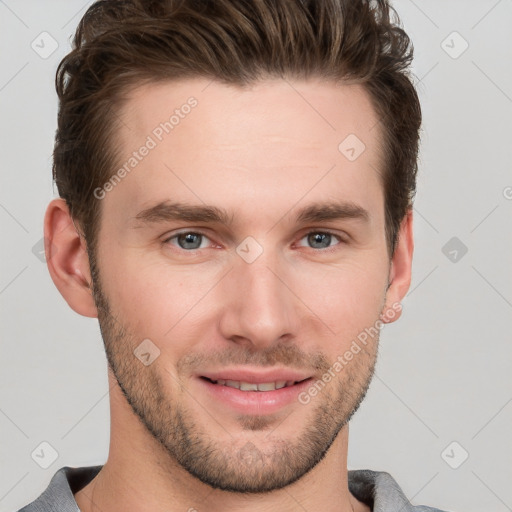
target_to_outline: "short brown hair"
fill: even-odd
[[[411,207],[415,192],[421,111],[418,97],[408,71],[413,55],[412,42],[401,27],[398,16],[387,0],[99,0],[89,8],[77,27],[72,50],[62,61],[57,69],[56,86],[60,102],[54,154],[53,173],[60,196],[66,200],[73,218],[82,228],[90,254],[95,244],[100,218],[100,203],[92,191],[107,181],[116,169],[116,155],[113,142],[118,111],[129,89],[142,82],[201,77],[242,86],[269,77],[298,78],[319,77],[335,81],[361,83],[369,95],[380,121],[385,160],[381,171],[385,201],[386,233],[389,254],[393,255],[401,222]]]

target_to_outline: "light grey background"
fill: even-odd
[[[512,510],[512,383],[512,342],[510,331],[512,307],[511,232],[512,194],[512,0],[401,0],[394,3],[416,48],[414,67],[424,114],[420,172],[415,209],[415,248],[413,282],[405,302],[402,320],[383,329],[377,373],[366,400],[351,424],[349,467],[390,471],[412,502],[433,505],[449,510],[471,512]],[[64,0],[28,1],[0,0],[0,96],[1,186],[0,190],[1,262],[0,287],[1,326],[0,457],[0,512],[15,510],[38,496],[59,467],[103,464],[108,454],[109,418],[106,361],[96,320],[81,318],[70,309],[53,286],[46,267],[32,250],[42,237],[43,213],[54,193],[51,180],[51,156],[57,108],[53,82],[57,64],[69,48],[69,38],[89,2]],[[45,470],[30,456],[45,440],[58,452],[58,458]],[[45,30],[58,42],[58,49],[44,60],[38,53],[50,52],[52,42]]]

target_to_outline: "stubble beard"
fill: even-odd
[[[373,376],[377,356],[378,336],[355,357],[308,405],[297,405],[286,421],[302,426],[294,440],[279,437],[279,425],[271,422],[264,416],[238,416],[241,431],[224,443],[209,434],[207,426],[195,421],[192,413],[182,401],[175,400],[167,391],[172,378],[168,371],[155,362],[145,367],[135,356],[133,351],[140,341],[112,314],[110,305],[102,290],[97,269],[95,268],[93,292],[98,311],[98,318],[109,365],[127,402],[141,422],[170,458],[197,479],[213,488],[235,493],[264,493],[283,488],[295,482],[312,470],[324,457],[339,433],[358,409],[366,394]],[[247,430],[260,435],[248,439]],[[275,362],[293,361],[293,355]],[[300,417],[312,407],[306,420]],[[214,422],[210,414],[204,414],[208,422]],[[220,418],[216,429],[222,428]]]

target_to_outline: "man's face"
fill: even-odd
[[[364,329],[373,327],[384,310],[390,262],[386,249],[383,190],[378,171],[382,167],[377,120],[366,93],[359,87],[320,82],[266,81],[245,90],[199,79],[137,88],[121,112],[116,142],[120,158],[119,165],[131,170],[104,195],[96,256],[100,279],[95,285],[98,314],[110,365],[131,407],[173,460],[208,485],[232,491],[265,492],[295,482],[319,462],[362,399],[370,381],[376,356],[378,336],[369,339],[351,359],[332,369]],[[210,207],[227,218],[193,214],[192,209]],[[147,360],[159,355],[147,366],[133,353],[143,341]],[[170,130],[160,127],[179,109]],[[177,216],[176,203],[188,209],[187,216]],[[334,376],[327,382],[321,378],[329,369]],[[309,390],[319,380],[316,393]]]

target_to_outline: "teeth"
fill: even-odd
[[[261,383],[257,385],[257,389],[260,391],[271,391],[276,389],[276,383],[271,382],[269,383]]]
[[[239,389],[243,391],[256,391],[258,390],[258,386],[256,383],[252,383],[240,382]]]
[[[296,381],[280,381],[264,383],[259,383],[259,384],[240,381],[227,380],[219,379],[213,382],[219,385],[223,385],[244,391],[271,391],[294,385]]]

